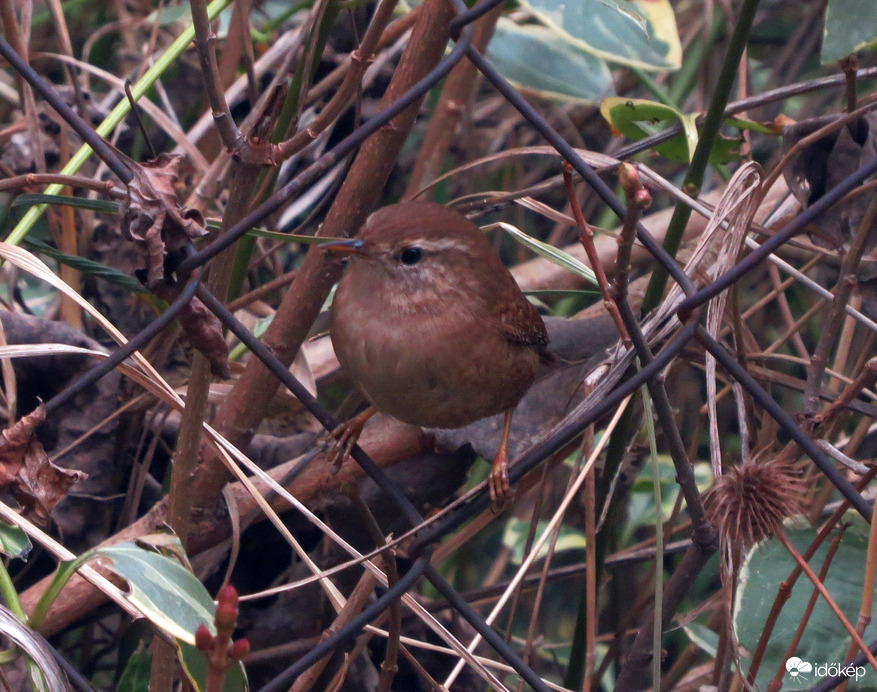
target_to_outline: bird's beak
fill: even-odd
[[[366,254],[363,241],[359,239],[349,239],[347,240],[335,240],[322,243],[318,246],[323,250],[331,254],[350,255],[362,255]]]

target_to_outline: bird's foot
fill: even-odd
[[[500,509],[511,499],[512,494],[508,476],[508,458],[502,449],[493,462],[491,471],[488,477],[488,484],[492,506],[496,509]]]
[[[345,423],[339,425],[331,431],[330,437],[335,439],[335,443],[329,453],[329,460],[331,464],[331,474],[336,474],[349,456],[353,448],[357,443],[366,421],[376,413],[375,409],[370,407]]]

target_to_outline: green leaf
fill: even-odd
[[[853,53],[867,48],[877,43],[877,4],[872,0],[829,0],[827,5],[821,55],[821,63],[826,64],[838,61]]]
[[[206,660],[203,654],[192,645],[181,641],[177,640],[178,657],[182,664],[185,673],[195,688],[196,692],[203,692],[206,688],[208,669]],[[229,667],[226,673],[223,686],[223,692],[246,692],[249,688],[246,673],[242,663],[238,662]]]
[[[527,8],[544,24],[561,32],[584,50],[609,61],[647,70],[675,70],[681,65],[682,52],[674,15],[669,0],[579,0],[573,3],[562,0],[521,0],[521,4]]]
[[[177,560],[130,543],[121,544],[90,550],[74,560],[61,562],[52,580],[34,610],[28,624],[37,629],[57,595],[75,571],[87,561],[101,557],[111,562],[111,569],[128,582],[129,589],[127,599],[152,623],[176,638],[194,644],[194,632],[201,623],[214,631],[215,604],[200,581]]]
[[[151,673],[151,656],[148,651],[144,650],[135,652],[131,655],[116,688],[116,692],[148,692]]]
[[[591,268],[567,253],[548,244],[531,237],[510,224],[502,222],[483,227],[484,231],[500,228],[509,234],[517,241],[529,249],[559,266],[572,272],[596,286],[597,284],[596,278]]]
[[[176,560],[129,543],[95,549],[93,556],[109,559],[112,563],[112,570],[127,581],[130,589],[127,598],[151,622],[176,638],[194,645],[194,632],[201,623],[212,629],[215,606],[213,600],[199,580]]]
[[[684,160],[690,161],[699,140],[694,116],[685,114],[670,106],[654,101],[616,97],[604,99],[601,105],[601,114],[614,128],[630,139],[636,141],[655,134],[675,124],[681,124],[683,129]],[[657,145],[656,150],[669,158],[679,158],[678,143],[671,141]]]
[[[544,97],[566,101],[581,102],[592,102],[614,92],[611,72],[604,60],[584,50],[563,33],[551,27],[530,24],[520,26],[509,20],[500,18],[487,52],[488,56],[503,76],[520,88],[537,92]]]
[[[795,568],[796,562],[777,539],[771,538],[752,549],[747,556],[739,574],[733,618],[735,633],[744,654],[740,662],[741,668],[746,671],[777,594],[778,587]],[[803,635],[794,652],[794,656],[813,666],[812,671],[804,671],[794,677],[787,671],[783,678],[783,689],[794,690],[811,688],[826,673],[819,670],[820,665],[843,664],[850,641],[849,635],[821,596],[816,602]],[[855,624],[861,600],[868,540],[867,527],[858,521],[844,533],[824,581],[825,586],[847,618]],[[775,624],[756,679],[758,689],[767,689],[768,683],[778,670],[786,670],[787,650],[805,613],[814,588],[812,582],[802,575],[797,581]],[[804,553],[816,537],[816,531],[808,529],[788,529],[787,534],[800,553]],[[877,682],[877,673],[865,668],[867,674],[851,681],[848,690],[874,689]],[[819,575],[831,541],[825,541],[809,561],[810,566]],[[877,620],[869,625],[862,638],[867,642],[877,640]]]
[[[102,213],[113,214],[117,213],[120,205],[117,201],[95,200],[64,195],[29,193],[17,196],[11,204],[12,208],[20,206],[28,207],[43,204],[58,205],[94,211]]]
[[[616,97],[610,97],[601,102],[601,113],[614,129],[633,141],[637,141],[658,133],[678,123],[683,127],[683,133],[655,146],[655,150],[671,160],[690,161],[698,142],[698,134],[695,114],[685,114],[670,106],[654,101]],[[726,163],[735,159],[734,149],[738,146],[738,140],[719,137],[710,156],[710,163]]]
[[[22,243],[24,247],[32,252],[41,254],[51,258],[62,264],[69,266],[83,273],[123,287],[133,292],[140,293],[149,293],[135,278],[117,270],[95,261],[63,253],[44,242],[28,236]]]
[[[11,558],[18,558],[26,560],[32,548],[32,544],[26,533],[20,527],[0,521],[0,553]]]

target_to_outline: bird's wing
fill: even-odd
[[[543,321],[537,310],[520,291],[515,283],[509,290],[509,299],[497,301],[497,310],[503,336],[511,343],[529,346],[542,353],[548,345],[548,335]]]

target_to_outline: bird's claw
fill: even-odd
[[[331,474],[336,474],[350,455],[353,448],[356,444],[362,431],[362,426],[351,425],[353,421],[337,426],[329,435],[336,440],[329,454],[329,460],[331,464]]]
[[[488,486],[490,493],[492,507],[499,509],[511,499],[512,494],[508,476],[507,460],[498,459],[494,461],[493,466],[488,477]]]
[[[369,408],[350,420],[335,427],[330,433],[330,437],[336,440],[329,453],[328,459],[331,464],[331,474],[336,474],[347,459],[356,445],[366,422],[374,413],[374,409]]]

